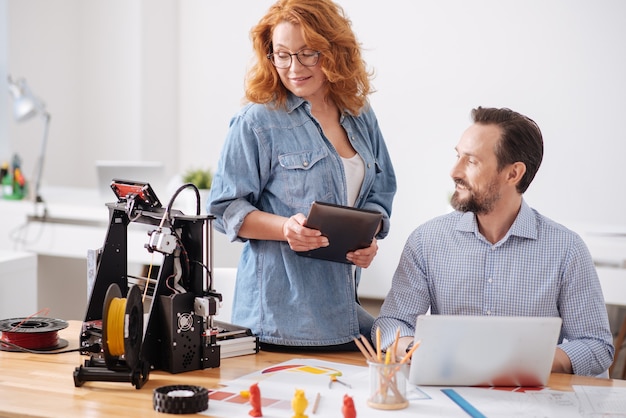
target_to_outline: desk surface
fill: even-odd
[[[77,353],[68,353],[55,355],[31,354],[0,351],[0,416],[5,417],[134,417],[162,417],[166,415],[154,411],[152,404],[153,390],[158,387],[176,384],[198,385],[210,389],[218,386],[219,382],[229,381],[244,375],[293,358],[315,358],[329,361],[366,366],[361,353],[331,353],[295,354],[262,352],[252,355],[223,359],[220,368],[201,370],[177,374],[160,371],[151,372],[149,379],[141,389],[137,390],[129,383],[89,382],[78,388],[74,387],[73,370],[84,361],[85,357]],[[551,389],[571,391],[573,385],[612,386],[626,387],[626,381],[557,374],[552,374],[549,383]],[[61,338],[68,340],[69,348],[77,347],[81,321],[69,321],[70,326],[58,333]]]

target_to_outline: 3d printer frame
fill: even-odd
[[[213,316],[217,312],[221,296],[213,287],[213,232],[211,215],[186,215],[170,206],[162,208],[151,188],[144,183],[114,180],[123,186],[112,189],[123,190],[122,194],[116,193],[119,201],[105,204],[109,210],[110,221],[104,244],[98,255],[95,277],[80,337],[80,346],[92,357],[74,372],[75,385],[80,386],[87,381],[129,381],[139,389],[147,381],[150,368],[176,373],[220,366],[220,347],[216,341],[217,328],[213,324]],[[122,359],[118,362],[106,357],[106,351],[92,355],[94,345],[103,344],[103,322],[112,287],[118,287],[122,297],[129,296],[128,253],[128,226],[134,222],[155,226],[145,246],[148,251],[162,252],[164,256],[155,281],[147,277],[143,286],[153,286],[149,306],[142,306],[144,319],[140,347],[130,344],[133,358],[139,357],[131,366]],[[175,275],[179,279],[176,290],[169,282]],[[141,291],[146,294],[149,288]]]

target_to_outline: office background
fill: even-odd
[[[392,231],[381,243],[378,258],[364,274],[361,294],[379,296],[385,294],[406,237],[417,225],[448,210],[448,197],[453,188],[448,173],[455,158],[454,146],[469,123],[469,110],[476,106],[506,106],[531,116],[544,131],[545,160],[525,199],[542,213],[566,224],[591,224],[625,229],[625,194],[620,188],[626,152],[626,4],[621,0],[419,0],[364,1],[340,0],[363,46],[366,61],[375,74],[373,84],[377,91],[371,98],[396,167],[399,188],[392,216]],[[274,0],[134,0],[91,1],[71,0],[0,0],[0,90],[6,91],[6,74],[26,78],[33,91],[45,102],[52,117],[42,186],[96,187],[95,160],[117,159],[163,161],[170,177],[190,167],[215,167],[230,118],[242,104],[244,73],[251,57],[249,30]],[[11,118],[9,94],[0,103],[0,161],[8,160],[14,151],[22,157],[26,176],[34,174],[42,127],[38,119],[18,124]]]

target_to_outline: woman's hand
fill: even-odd
[[[377,253],[378,247],[376,238],[373,238],[371,245],[369,247],[357,250],[356,251],[347,253],[346,258],[357,266],[362,268],[366,268],[370,265],[374,258]]]
[[[291,249],[295,251],[307,251],[323,247],[327,247],[329,244],[328,238],[322,235],[319,230],[309,228],[304,225],[306,218],[301,212],[292,216],[285,221],[282,228],[283,230],[283,234]]]

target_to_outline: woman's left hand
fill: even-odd
[[[378,247],[376,238],[373,238],[371,245],[369,247],[357,250],[356,251],[347,253],[346,258],[357,266],[363,268],[368,268],[377,253]]]

